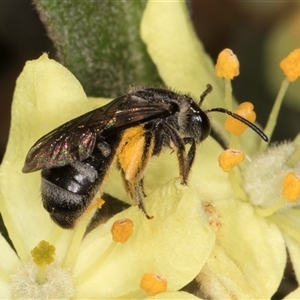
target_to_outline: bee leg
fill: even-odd
[[[120,149],[118,156],[118,163],[121,170],[122,175],[125,185],[126,189],[130,194],[132,198],[143,212],[148,219],[150,219],[153,217],[148,215],[144,206],[143,199],[145,194],[143,187],[143,179],[145,170],[148,164],[149,160],[153,154],[154,144],[154,139],[153,134],[149,131],[143,131],[135,133],[133,140],[128,138],[131,133],[129,130],[126,137],[128,143],[124,143]]]
[[[190,137],[185,137],[187,138],[183,138],[185,144],[191,144],[191,145],[186,157],[187,167],[186,165],[187,171],[186,169],[187,175],[187,177],[190,172],[191,167],[194,161],[196,152],[196,143],[194,138]]]
[[[149,216],[144,206],[143,199],[145,195],[143,181],[144,173],[149,161],[149,160],[153,154],[153,136],[151,132],[147,130],[144,134],[144,144],[143,155],[142,157],[140,166],[135,177],[136,179],[136,184],[131,188],[134,188],[135,194],[134,196],[136,200],[138,206],[143,212],[147,218],[152,220],[153,216]]]
[[[150,216],[147,212],[144,205],[143,198],[142,193],[143,195],[143,190],[142,181],[139,181],[138,185],[137,183],[136,185],[135,194],[136,200],[138,207],[145,215],[147,219],[152,219],[153,217],[154,216]]]
[[[189,159],[186,154],[185,147],[185,141],[179,134],[176,128],[170,126],[165,129],[166,131],[168,128],[168,133],[170,137],[170,147],[177,153],[177,157],[179,166],[179,172],[181,180],[181,184],[186,185],[187,185],[187,181],[189,172],[190,170]]]

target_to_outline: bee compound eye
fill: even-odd
[[[196,114],[192,114],[188,123],[187,132],[187,134],[194,138],[199,142],[200,142],[206,139],[210,133],[211,127],[209,119],[206,113],[202,111],[200,111],[200,112]]]
[[[209,119],[206,113],[202,111],[201,112],[200,114],[201,118],[201,134],[200,141],[202,141],[206,139],[210,133],[211,129],[211,127]]]

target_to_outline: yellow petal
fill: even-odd
[[[188,10],[186,1],[171,1],[159,0],[161,1],[152,0],[147,3],[141,23],[141,36],[147,47],[149,54],[156,65],[160,75],[166,85],[174,88],[179,91],[191,93],[195,97],[199,97],[206,87],[209,82],[213,87],[213,91],[206,101],[206,106],[210,107],[217,106],[223,106],[224,93],[222,87],[223,85],[222,80],[216,77],[213,64],[211,58],[207,55],[194,30]]]
[[[218,157],[223,150],[219,144],[212,138],[208,138],[198,146],[194,163],[191,172],[189,179],[189,186],[193,186],[199,188],[204,198],[213,198],[217,199],[221,198],[232,197],[232,192],[230,184],[228,180],[228,176],[219,166],[218,161]]]
[[[158,274],[168,282],[168,290],[172,291],[180,289],[193,279],[201,269],[213,246],[214,240],[214,233],[202,216],[204,215],[198,190],[184,187],[177,180],[173,180],[150,194],[144,201],[148,213],[154,217],[149,221],[136,205],[115,216],[105,224],[100,226],[88,235],[83,242],[80,254],[74,268],[74,272],[78,286],[78,292],[77,297],[84,297],[89,290],[89,294],[92,286],[101,285],[99,289],[94,291],[93,297],[102,298],[110,296],[121,297],[120,292],[128,298],[133,297],[133,291],[138,290],[146,296],[146,293],[139,289],[140,280],[145,273],[153,273]],[[134,230],[129,239],[123,244],[112,241],[110,229],[114,221],[121,218],[130,218],[134,224]]]
[[[189,93],[197,100],[201,94],[205,89],[208,82],[213,86],[213,91],[207,98],[204,105],[208,108],[213,107],[224,107],[224,93],[223,80],[216,76],[213,63],[211,59],[204,50],[203,46],[194,30],[188,10],[186,1],[181,0],[177,1],[167,0],[148,0],[141,23],[141,38],[145,42],[149,54],[158,69],[160,75],[166,85],[181,92]],[[240,138],[241,144],[248,155],[257,150],[257,145],[261,139],[248,129]],[[224,114],[212,113],[212,122],[217,123],[218,130],[226,133],[223,126],[219,127],[224,121]]]
[[[12,299],[10,287],[11,283],[11,279],[10,275],[19,267],[21,263],[15,252],[10,246],[4,238],[0,234],[0,247],[1,251],[0,268],[0,299]]]
[[[300,267],[299,263],[300,259],[300,238],[299,234],[300,230],[300,209],[295,208],[291,208],[271,216],[270,219],[279,227],[283,234],[289,253],[291,260],[293,264],[293,267],[298,283],[300,279]]]
[[[12,240],[20,258],[24,261],[30,260],[30,250],[40,241],[50,236],[55,224],[50,220],[48,213],[44,210],[40,197],[40,173],[25,174],[21,172],[27,152],[34,142],[43,135],[74,116],[83,113],[82,109],[87,102],[86,97],[79,82],[68,70],[58,63],[49,59],[45,53],[39,59],[27,62],[25,67],[17,81],[12,106],[12,117],[9,140],[5,155],[0,170],[0,210]]]
[[[216,299],[225,298],[248,299],[270,299],[272,295],[276,292],[282,278],[286,260],[286,255],[285,244],[281,234],[276,226],[267,220],[256,215],[252,207],[246,203],[234,200],[224,199],[215,202],[216,208],[222,213],[222,225],[217,237],[216,245],[205,266],[198,277],[204,292]]]
[[[202,299],[186,292],[164,292],[152,297],[148,297],[144,299],[161,299],[163,300],[168,299],[178,300],[187,299]]]

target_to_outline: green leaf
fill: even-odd
[[[58,58],[77,78],[83,86],[86,93],[90,96],[99,96],[114,97],[127,92],[129,85],[141,85],[154,84],[160,82],[156,68],[147,54],[145,46],[141,40],[139,34],[140,21],[145,5],[145,1],[72,1],[68,0],[64,1],[34,0],[35,4],[42,20],[45,24],[48,32],[58,51]]]

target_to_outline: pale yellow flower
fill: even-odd
[[[156,293],[147,290],[147,294],[139,285],[144,274],[153,273],[165,280],[167,284],[166,288],[159,290],[167,298],[195,297],[186,293],[174,293],[192,280],[198,273],[211,251],[214,241],[214,233],[203,220],[203,210],[197,197],[198,191],[182,186],[175,179],[151,194],[145,201],[147,208],[155,217],[149,221],[138,208],[134,206],[116,215],[104,224],[99,226],[83,238],[84,231],[91,214],[82,220],[74,230],[63,230],[53,223],[43,207],[40,197],[40,173],[25,174],[21,172],[26,154],[33,143],[42,135],[71,118],[104,104],[107,100],[96,99],[88,101],[79,83],[69,71],[43,54],[37,61],[28,61],[17,82],[12,109],[12,121],[9,141],[4,159],[0,169],[0,208],[3,219],[16,252],[12,249],[4,238],[0,236],[1,259],[0,264],[0,298],[41,299],[70,298],[74,299],[91,298],[103,299],[124,297],[129,298],[145,298]],[[124,243],[114,242],[111,230],[113,222],[129,218],[134,225],[132,233]],[[47,245],[40,241],[48,241],[50,253],[39,254],[36,246],[47,250]],[[116,182],[112,177],[111,182]]]

